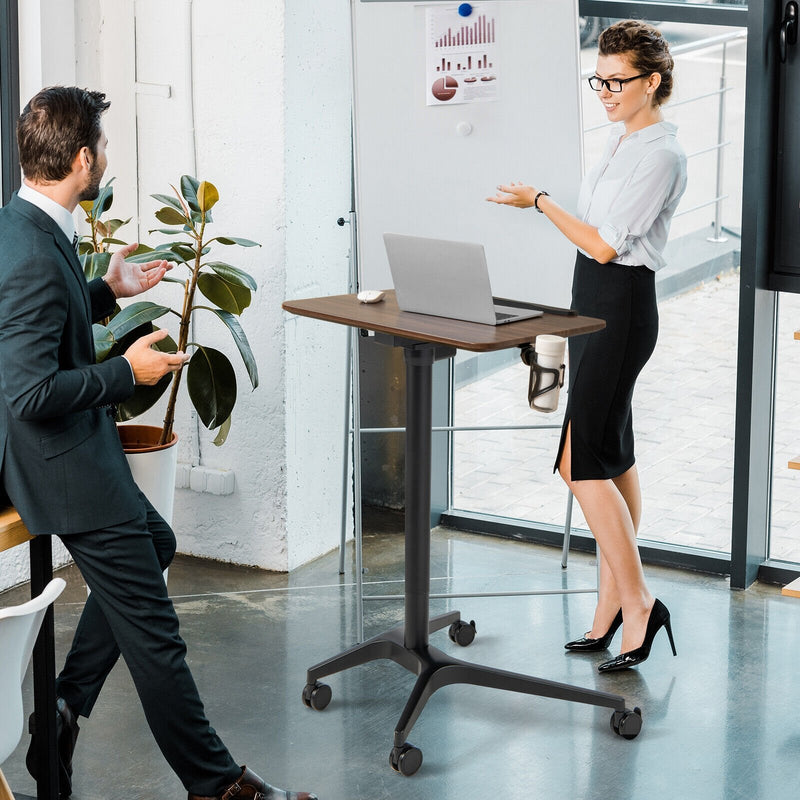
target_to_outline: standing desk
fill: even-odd
[[[37,800],[58,800],[59,790],[56,738],[56,720],[54,618],[52,605],[46,611],[33,653],[34,703],[35,724],[42,733],[38,738],[39,748],[37,755],[39,764],[45,764],[45,769],[41,770],[37,782]],[[38,596],[52,579],[52,545],[50,536],[31,537],[17,512],[13,507],[0,508],[0,552],[30,541],[31,598]],[[51,713],[43,713],[49,709]]]
[[[462,623],[458,610],[429,618],[430,572],[430,494],[432,414],[432,369],[435,361],[453,357],[459,348],[477,352],[497,351],[533,342],[539,334],[552,334],[567,337],[601,330],[606,323],[596,318],[545,313],[542,317],[496,326],[399,311],[394,292],[387,292],[384,301],[376,304],[361,304],[355,294],[286,301],[282,308],[294,314],[373,331],[378,342],[403,349],[406,367],[405,502],[405,602],[404,623],[309,668],[302,701],[309,707],[321,711],[331,700],[331,689],[318,679],[377,659],[390,659],[418,676],[394,733],[394,745],[389,756],[392,768],[405,775],[415,774],[422,762],[422,750],[406,741],[409,733],[431,695],[442,686],[463,683],[589,704],[613,709],[611,725],[615,732],[630,740],[642,729],[640,709],[627,710],[624,697],[479,665],[456,659],[429,645],[429,634],[450,625]]]

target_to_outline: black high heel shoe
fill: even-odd
[[[611,624],[608,630],[602,637],[596,638],[590,638],[585,636],[569,642],[564,645],[565,649],[572,651],[583,652],[593,652],[607,649],[614,635],[623,622],[622,610],[620,609]]]
[[[644,640],[640,647],[619,655],[613,659],[598,665],[598,671],[602,673],[626,669],[645,661],[649,656],[653,639],[662,626],[666,629],[673,655],[677,655],[671,627],[670,614],[667,608],[660,600],[656,599],[648,619]]]

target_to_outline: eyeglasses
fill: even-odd
[[[632,81],[640,78],[649,77],[651,73],[646,73],[623,79],[603,79],[596,75],[589,77],[588,82],[591,88],[595,91],[600,92],[604,85],[611,93],[618,93],[622,91],[624,85]]]

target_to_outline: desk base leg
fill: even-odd
[[[396,727],[394,737],[395,748],[402,746],[430,697],[439,689],[452,684],[466,684],[581,703],[609,708],[621,713],[626,711],[624,698],[620,696],[476,664],[453,658],[433,647],[429,647],[426,654],[420,658],[424,665]]]
[[[398,626],[353,647],[310,668],[307,672],[307,688],[314,685],[320,678],[350,669],[376,660],[387,659],[394,661],[410,671],[419,674],[421,670],[420,661],[414,651],[406,648],[404,644],[404,626]],[[460,621],[461,617],[460,612],[454,611],[429,619],[429,634]]]
[[[466,684],[593,705],[612,709],[611,727],[619,735],[629,739],[635,738],[641,730],[641,713],[638,708],[631,710],[626,708],[625,699],[621,696],[466,662],[451,657],[434,647],[409,648],[405,646],[404,627],[399,626],[370,639],[310,668],[307,672],[307,684],[303,691],[304,704],[316,710],[323,710],[330,703],[331,691],[327,685],[319,683],[320,678],[380,659],[390,659],[418,676],[394,732],[394,744],[389,761],[395,769],[405,775],[415,774],[422,762],[422,751],[407,742],[407,737],[431,696],[439,689],[452,684]],[[455,611],[431,618],[428,628],[430,633],[460,621],[460,613]]]

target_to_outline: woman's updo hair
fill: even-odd
[[[674,62],[669,50],[669,45],[658,30],[650,24],[635,20],[624,20],[610,26],[600,34],[598,42],[600,56],[617,55],[626,57],[636,72],[648,74],[657,73],[661,74],[661,82],[655,93],[654,100],[657,105],[661,105],[667,101],[673,89],[673,74]]]

